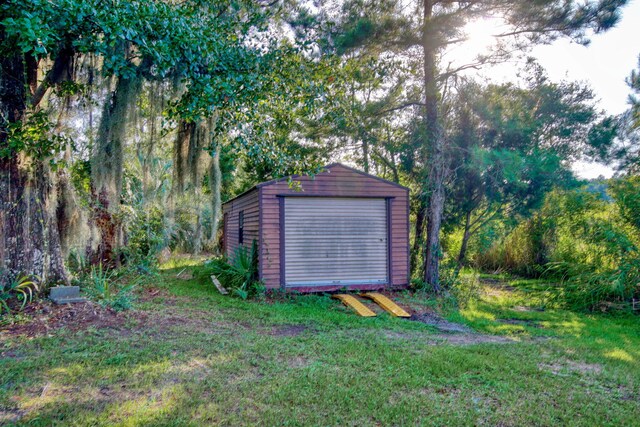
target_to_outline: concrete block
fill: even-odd
[[[80,290],[78,286],[58,286],[50,288],[50,298],[54,303],[58,304],[80,302],[84,302],[86,298],[80,297],[79,290]]]

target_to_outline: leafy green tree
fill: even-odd
[[[83,0],[43,1],[10,0],[0,4],[0,203],[2,207],[0,249],[0,266],[3,270],[3,278],[23,272],[36,275],[47,281],[67,281],[62,256],[55,194],[57,190],[51,167],[65,168],[61,152],[69,145],[49,118],[48,106],[57,103],[56,98],[67,92],[82,93],[96,74],[109,86],[96,138],[90,138],[91,166],[89,189],[94,195],[91,199],[93,221],[100,230],[102,248],[98,248],[95,260],[109,261],[120,237],[116,208],[121,204],[124,155],[132,109],[145,86],[153,82],[173,82],[174,96],[161,114],[168,120],[198,125],[216,115],[218,134],[224,135],[242,126],[242,120],[253,106],[265,102],[279,63],[294,51],[269,34],[274,10],[271,3],[251,1],[131,1],[113,0],[99,4]],[[88,60],[95,65],[87,74],[77,73],[78,65]],[[200,132],[208,141],[209,149],[215,133]],[[269,147],[274,159],[283,154]]]
[[[393,24],[393,15],[399,10],[395,2],[386,0],[374,2],[356,0],[342,2],[335,14],[329,20],[322,14],[314,15],[304,8],[290,18],[291,25],[302,38],[312,36],[321,55],[335,58],[328,65],[332,67],[332,73],[328,78],[328,92],[323,104],[319,108],[320,115],[305,121],[306,134],[311,139],[321,141],[327,151],[353,161],[366,172],[372,172],[375,166],[377,174],[387,172],[391,179],[400,180],[396,147],[403,135],[395,130],[403,127],[395,115],[397,102],[403,95],[407,65],[386,53],[383,47],[364,42],[376,19],[386,19],[389,24]]]
[[[594,132],[594,155],[603,161],[616,164],[616,169],[631,174],[636,174],[640,173],[640,98],[637,97],[640,93],[640,58],[638,70],[633,70],[626,81],[632,92],[629,96],[628,102],[631,107],[616,120],[610,120],[604,128],[599,132]],[[601,139],[602,133],[615,134],[616,139],[607,138]]]
[[[424,263],[424,280],[435,289],[439,290],[440,231],[445,203],[445,183],[450,172],[447,160],[448,146],[443,125],[446,119],[441,102],[443,83],[457,72],[470,66],[477,66],[499,59],[491,56],[480,57],[476,63],[449,70],[438,62],[439,55],[447,48],[465,39],[464,27],[467,22],[487,16],[492,16],[504,22],[508,30],[496,36],[501,39],[509,40],[520,50],[533,44],[548,43],[560,37],[568,37],[578,42],[587,43],[590,34],[607,30],[617,22],[620,8],[626,4],[626,0],[605,0],[581,2],[550,0],[527,2],[508,0],[455,1],[421,0],[414,6],[382,9],[380,14],[353,13],[354,18],[350,22],[350,39],[357,45],[377,46],[387,52],[415,53],[419,49],[421,62],[414,75],[415,81],[419,81],[420,99],[407,98],[397,106],[420,106],[423,130],[417,134],[423,135],[415,149],[425,170],[422,191],[426,206],[427,232]],[[356,10],[367,10],[373,2],[362,0],[350,2]]]
[[[595,108],[593,92],[584,85],[568,82],[552,83],[537,65],[533,64],[523,87],[511,84],[481,86],[469,84],[462,88],[455,99],[454,116],[458,118],[450,123],[456,130],[452,138],[452,173],[446,219],[449,224],[463,224],[463,237],[457,262],[464,263],[469,239],[491,221],[498,218],[526,216],[541,204],[546,193],[555,187],[571,186],[575,179],[566,165],[592,151],[593,135],[607,118]]]

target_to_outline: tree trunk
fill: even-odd
[[[363,157],[364,171],[365,173],[369,173],[370,169],[369,154],[369,143],[367,139],[366,135],[365,135],[362,140],[362,147]]]
[[[31,159],[7,147],[7,126],[25,119],[27,100],[25,76],[31,73],[26,72],[22,56],[16,52],[4,53],[0,58],[0,149],[8,148],[8,153],[0,159],[0,283],[13,279],[16,275],[23,274],[35,276],[43,283],[67,283],[55,214],[56,203],[46,159]],[[5,32],[0,29],[0,45],[5,43]]]
[[[120,261],[117,251],[123,246],[125,238],[122,222],[116,214],[119,207],[122,190],[123,167],[124,155],[123,149],[129,108],[141,90],[141,81],[140,77],[125,78],[119,77],[115,89],[106,101],[99,126],[96,146],[93,154],[91,167],[92,177],[92,210],[91,219],[98,230],[100,237],[100,242],[96,245],[90,243],[87,248],[87,257],[92,264],[102,264],[109,267],[119,267]]]
[[[212,246],[216,252],[218,251],[219,241],[219,235],[218,231],[221,214],[221,199],[222,177],[220,166],[220,156],[221,144],[217,143],[214,147],[214,151],[212,154],[212,159],[210,171],[210,178],[212,198],[212,219],[211,238]]]
[[[444,150],[444,134],[440,118],[439,93],[437,82],[437,72],[436,55],[437,51],[435,34],[430,34],[433,2],[429,0],[424,0],[423,57],[424,62],[425,120],[426,136],[427,140],[425,146],[429,167],[429,171],[426,184],[427,192],[427,237],[424,264],[424,279],[436,292],[440,292],[439,273],[440,245],[440,233],[445,197],[444,183],[446,168],[446,162]]]
[[[391,155],[391,160],[390,165],[393,175],[393,180],[395,183],[399,183],[400,182],[398,170],[395,157],[393,154],[389,154]]]
[[[457,261],[456,274],[464,264],[466,260],[466,256],[468,244],[470,237],[471,211],[467,211],[465,219],[465,224],[463,238],[461,244],[460,250],[458,256]]]
[[[418,261],[418,256],[421,250],[424,246],[424,224],[426,212],[426,205],[423,197],[419,197],[419,205],[416,214],[416,220],[415,227],[414,240],[411,252],[411,259],[410,266],[412,271],[414,272],[419,268]]]

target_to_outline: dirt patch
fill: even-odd
[[[187,298],[174,295],[167,291],[166,289],[150,287],[145,287],[136,295],[137,301],[142,302],[161,302],[165,306],[175,306],[183,302],[187,302],[190,300]]]
[[[437,341],[432,344],[442,344],[465,345],[472,345],[488,343],[500,344],[513,343],[516,341],[510,337],[488,335],[480,334],[466,333],[464,334],[442,334],[431,336]]]
[[[506,319],[496,319],[497,322],[505,324],[516,325],[527,326],[537,328],[543,328],[543,326],[537,321],[533,320],[519,319],[512,318],[508,318]]]
[[[0,410],[0,425],[3,425],[18,422],[27,412],[20,410]]]
[[[602,372],[602,366],[598,364],[591,364],[582,362],[578,362],[567,360],[562,361],[557,361],[550,363],[541,363],[537,365],[539,369],[550,372],[554,375],[566,375],[565,371],[574,372],[578,372],[582,374],[598,374]]]
[[[64,328],[74,331],[83,330],[90,327],[120,329],[129,320],[140,314],[129,312],[123,312],[119,313],[109,308],[103,307],[90,301],[72,304],[56,305],[46,300],[41,300],[33,303],[26,307],[23,313],[31,319],[25,322],[1,327],[0,330],[8,335],[33,337],[43,335],[59,329]]]
[[[413,341],[422,341],[428,345],[437,345],[448,344],[464,346],[465,345],[472,345],[488,343],[515,343],[514,339],[506,337],[472,333],[453,333],[431,334],[412,333],[408,332],[386,331],[385,336],[391,339],[405,339]]]
[[[471,331],[467,326],[460,324],[448,321],[436,314],[427,312],[422,314],[415,314],[410,317],[409,320],[420,322],[435,327],[439,330],[443,332],[452,333],[470,333]]]
[[[305,332],[308,328],[303,325],[297,325],[294,324],[290,325],[283,325],[272,328],[270,335],[275,336],[286,337],[290,337],[297,336]]]

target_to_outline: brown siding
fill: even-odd
[[[228,202],[223,205],[223,213],[226,220],[224,227],[224,246],[227,258],[232,258],[239,246],[250,249],[254,238],[260,245],[259,234],[259,206],[258,189],[253,189],[237,198]],[[244,210],[244,221],[243,244],[239,245],[239,213]]]
[[[259,185],[261,234],[260,259],[261,277],[268,289],[280,287],[280,218],[279,195],[343,197],[391,197],[391,285],[396,286],[404,286],[408,284],[409,239],[408,232],[408,189],[358,172],[342,165],[337,164],[328,167],[326,172],[316,175],[314,179],[307,177],[296,177],[295,180],[300,182],[302,191],[293,190],[289,188],[287,180],[273,181]]]

